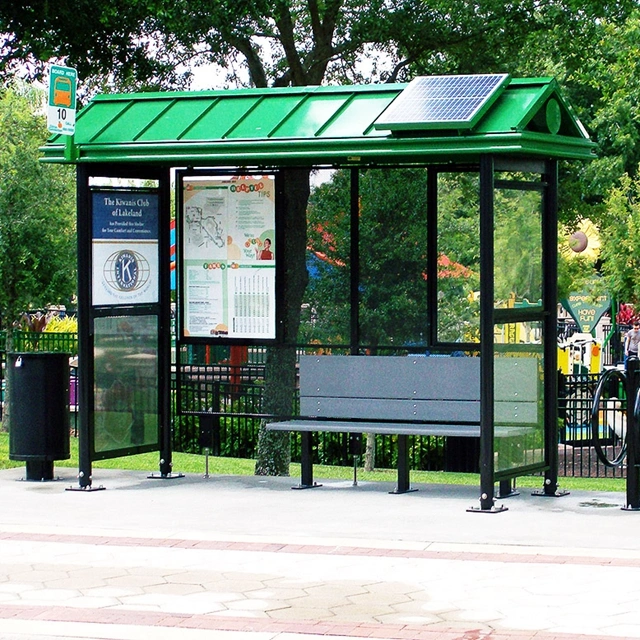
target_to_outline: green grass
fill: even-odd
[[[158,471],[158,453],[148,453],[93,462],[93,469],[117,469],[147,471]],[[560,478],[560,488],[593,491],[625,491],[625,480],[620,478],[569,478]],[[440,484],[477,485],[479,481],[479,474],[417,471],[411,471],[412,483]],[[209,461],[209,473],[213,475],[254,475],[254,460],[217,457],[210,456]],[[205,457],[201,455],[173,452],[173,469],[177,472],[203,474],[205,469]],[[317,478],[351,480],[353,476],[353,468],[321,465],[314,465],[314,476]],[[396,482],[397,470],[379,470],[368,472],[358,468],[358,481],[369,481]],[[24,462],[9,460],[9,438],[7,433],[0,432],[0,469],[4,469],[23,466]],[[71,459],[64,461],[56,461],[56,467],[78,468],[77,438],[71,438]],[[517,487],[540,489],[542,485],[542,478],[531,476],[517,478]],[[290,469],[291,477],[300,477],[300,465],[292,463]]]

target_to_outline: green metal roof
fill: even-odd
[[[401,126],[392,132],[374,128],[374,122],[407,85],[400,84],[228,90],[201,92],[164,92],[97,96],[78,113],[72,147],[65,136],[54,136],[43,149],[45,162],[153,163],[174,166],[243,166],[272,167],[298,165],[382,164],[412,162],[468,161],[487,153],[521,157],[586,159],[594,157],[594,145],[560,93],[557,83],[552,78],[510,79],[494,103],[471,130],[403,131]]]

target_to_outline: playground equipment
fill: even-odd
[[[585,373],[599,373],[601,369],[601,363],[602,345],[589,333],[581,333],[579,332],[572,335],[564,341],[558,341],[558,367],[565,375]]]

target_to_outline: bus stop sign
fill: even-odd
[[[49,77],[49,94],[47,114],[48,130],[53,133],[68,135],[73,135],[75,131],[77,71],[73,68],[51,65]]]

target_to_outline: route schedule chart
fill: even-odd
[[[255,339],[275,339],[275,281],[276,259],[275,234],[275,187],[274,176],[250,176],[183,177],[182,186],[182,212],[181,223],[183,298],[183,333],[185,337],[201,337]]]

